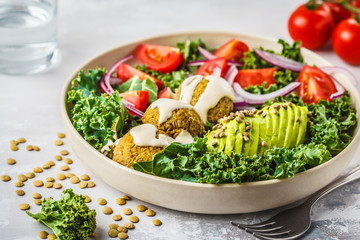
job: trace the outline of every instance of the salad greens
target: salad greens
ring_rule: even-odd
[[[124,83],[120,85],[118,85],[117,90],[121,93],[131,91],[140,90],[144,90],[149,92],[149,102],[151,103],[157,100],[158,90],[157,86],[154,81],[150,80],[151,79],[140,80],[138,76],[134,76]]]
[[[85,203],[85,196],[73,193],[72,189],[65,189],[60,199],[56,202],[52,197],[48,200],[44,199],[42,203],[41,212],[34,214],[27,211],[26,213],[31,217],[52,229],[58,240],[86,240],[94,231],[96,227],[96,214],[95,210],[90,210]]]

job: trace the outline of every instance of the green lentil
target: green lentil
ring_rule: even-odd
[[[117,236],[118,235],[118,231],[115,229],[111,229],[108,231],[108,235],[113,238]]]
[[[11,179],[11,177],[7,175],[1,175],[1,180],[5,182],[12,180]]]
[[[122,218],[122,216],[118,214],[117,215],[113,215],[113,217],[112,217],[114,221],[120,221]]]
[[[162,222],[158,219],[156,219],[151,222],[156,226],[158,226],[162,225]]]
[[[26,195],[24,194],[26,193],[22,190],[15,190],[15,193],[20,196]]]
[[[128,238],[128,234],[123,232],[119,232],[121,233],[117,233],[119,234],[117,235],[119,239],[127,239]]]
[[[38,236],[42,239],[46,239],[48,235],[49,234],[45,231],[40,231],[38,234]]]
[[[6,160],[7,164],[12,165],[14,165],[16,162],[16,160],[12,158],[9,158]]]

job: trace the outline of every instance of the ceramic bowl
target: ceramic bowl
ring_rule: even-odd
[[[108,68],[119,59],[130,54],[134,54],[136,47],[141,43],[149,43],[174,46],[176,42],[201,38],[209,46],[217,47],[234,37],[253,47],[262,46],[267,49],[272,49],[279,52],[281,48],[276,39],[266,37],[230,32],[190,32],[172,34],[149,38],[123,45],[107,51],[91,59],[77,69],[69,77],[64,86],[61,95],[61,112],[68,138],[73,150],[81,161],[98,177],[108,184],[122,192],[149,203],[171,209],[188,212],[214,214],[225,214],[244,213],[265,210],[289,204],[308,196],[322,188],[336,178],[352,159],[360,140],[358,126],[355,131],[353,140],[348,147],[335,157],[323,164],[298,174],[295,177],[277,180],[270,180],[239,184],[222,184],[218,185],[186,182],[149,175],[123,166],[113,161],[99,152],[86,142],[73,126],[68,115],[69,111],[66,101],[67,95],[71,82],[77,75],[80,69],[86,70],[97,67]],[[359,120],[360,106],[360,99],[359,94],[348,79],[343,76],[337,76],[339,80],[349,92],[357,111],[357,117]],[[306,63],[321,66],[331,65],[330,63],[318,55],[305,49],[301,49]]]

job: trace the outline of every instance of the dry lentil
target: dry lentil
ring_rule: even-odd
[[[113,213],[113,211],[111,207],[105,206],[104,208],[103,206],[102,212],[107,215],[109,215]]]
[[[106,199],[102,198],[98,198],[97,201],[98,204],[102,205],[106,205],[107,203]]]
[[[55,160],[59,161],[63,159],[62,156],[58,155],[57,155],[53,158],[55,158]]]
[[[73,162],[73,160],[69,158],[65,158],[64,161],[64,162],[68,164],[72,164]]]
[[[64,175],[68,178],[72,178],[70,177],[75,176],[75,174],[71,173],[67,173]]]
[[[156,215],[156,214],[152,209],[148,209],[145,211],[145,215],[151,217]]]
[[[127,195],[122,196],[122,198],[126,200],[131,200],[131,198]]]
[[[93,181],[89,181],[87,185],[88,188],[91,188],[95,186],[95,183]]]
[[[61,155],[65,156],[69,154],[70,153],[66,150],[61,150],[60,153]]]
[[[35,167],[33,170],[34,173],[39,173],[43,172],[43,169],[40,167]]]
[[[33,180],[33,185],[37,187],[39,187],[43,186],[43,181],[39,180],[35,180],[34,182]]]
[[[63,133],[59,133],[56,135],[60,138],[65,138],[67,136]]]
[[[39,193],[35,193],[31,196],[35,199],[39,199],[42,198],[41,194]]]
[[[59,183],[54,183],[53,188],[57,189],[61,189],[62,187],[63,186]]]
[[[127,233],[128,231],[128,229],[127,228],[123,226],[120,226],[116,229],[120,232],[122,232]]]
[[[116,202],[118,205],[122,205],[126,204],[126,200],[122,198],[118,198],[117,197]]]
[[[111,229],[108,231],[108,235],[113,238],[117,236],[118,235],[118,231],[115,229]]]
[[[33,150],[38,151],[40,151],[40,148],[37,146],[33,146]]]
[[[118,224],[114,223],[113,223],[109,225],[109,228],[112,229],[116,229],[120,226]]]
[[[60,167],[60,170],[65,171],[69,170],[71,168],[67,165],[64,165]]]
[[[17,145],[20,143],[18,141],[14,140],[10,140],[10,145]]]
[[[47,164],[42,165],[43,170],[44,169],[48,169],[51,168],[51,165],[50,165],[46,163]]]
[[[158,226],[162,225],[162,222],[158,219],[156,219],[151,222],[156,226]]]
[[[54,234],[49,234],[47,237],[48,240],[55,240],[56,239],[56,235]]]
[[[266,141],[262,141],[261,145],[263,146],[261,147],[266,147],[267,146],[267,142]]]
[[[124,208],[123,211],[124,214],[127,215],[131,215],[133,213],[131,209],[129,208]]]
[[[27,151],[33,151],[33,146],[29,145],[27,145],[26,148]]]
[[[24,183],[20,181],[16,181],[18,182],[15,182],[15,186],[17,187],[21,187],[24,186]]]
[[[88,195],[84,195],[85,197],[85,202],[88,203],[92,201],[90,197]]]
[[[121,233],[117,233],[119,234],[117,235],[119,239],[127,239],[128,238],[128,234],[124,232],[119,232]]]
[[[19,208],[22,210],[26,210],[30,209],[30,205],[26,203],[23,203],[19,205]]]
[[[7,175],[1,175],[1,180],[5,182],[12,180],[11,179],[11,177]]]
[[[26,141],[26,139],[24,138],[19,138],[18,137],[17,142],[21,143],[25,143]]]
[[[10,149],[13,151],[17,151],[20,149],[16,146],[18,145],[10,145]]]
[[[79,188],[81,188],[82,189],[87,187],[87,182],[81,182],[78,184]]]
[[[49,161],[45,164],[47,164],[51,166],[55,166],[55,162],[53,161]]]
[[[52,177],[47,177],[45,180],[48,182],[53,182],[56,180]]]
[[[43,204],[42,203],[42,200],[40,199],[35,199],[33,200],[34,204],[39,205]]]
[[[130,221],[134,223],[135,223],[139,222],[139,218],[137,216],[133,215],[128,218],[129,220]]]
[[[38,234],[38,236],[42,239],[46,239],[48,235],[49,234],[45,231],[40,231]]]
[[[15,190],[15,193],[20,196],[26,195],[24,194],[26,193],[22,190]]]
[[[12,158],[9,158],[6,160],[7,164],[12,165],[14,165],[16,162],[16,160]]]
[[[77,176],[73,176],[70,178],[70,182],[73,184],[76,184],[80,182],[80,180]]]
[[[53,183],[51,182],[45,182],[44,185],[44,187],[48,188],[52,188],[53,187]]]
[[[28,180],[28,178],[23,174],[19,174],[17,178],[18,178],[19,181],[24,182]]]
[[[33,172],[28,172],[30,173],[26,173],[25,176],[29,179],[30,177],[30,179],[35,177],[35,173]]]
[[[60,181],[61,180],[67,179],[66,178],[65,174],[61,173],[59,173],[58,175],[57,173],[57,177]]]
[[[63,145],[63,141],[61,140],[56,140],[55,143],[55,145],[59,146]]]
[[[122,219],[122,216],[118,214],[117,215],[113,215],[113,217],[112,217],[114,221],[118,221]]]
[[[81,174],[81,179],[85,181],[91,180],[90,179],[90,178],[87,174],[83,174],[82,176]]]
[[[124,227],[128,229],[134,229],[135,227],[136,226],[132,223],[128,223],[124,224]]]
[[[137,205],[136,208],[138,211],[143,212],[147,209],[144,205]]]

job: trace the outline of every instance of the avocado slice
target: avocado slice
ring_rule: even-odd
[[[297,140],[299,133],[300,120],[301,112],[300,108],[292,105],[295,116],[294,114],[293,132],[292,139],[291,137],[290,147],[295,147],[297,142]]]
[[[248,156],[252,156],[258,153],[259,137],[259,119],[257,118],[252,118],[252,122],[251,127],[249,134],[250,142],[249,152]]]
[[[235,145],[236,131],[237,133],[239,123],[237,121],[233,120],[232,120],[227,123],[225,131],[226,138],[225,147],[224,151],[226,155],[231,156],[233,150],[234,150]]]
[[[251,140],[252,136],[250,136],[251,131],[249,131],[249,139],[250,140],[246,141],[244,139],[243,147],[243,151],[241,152],[243,152],[245,156],[249,156],[250,154],[250,146],[251,142],[250,138]],[[250,118],[246,117],[246,118],[249,122],[249,126],[252,126],[252,118]],[[245,127],[246,129],[246,124]],[[244,131],[245,133],[245,128]]]
[[[275,147],[278,146],[279,138],[279,132],[280,118],[279,114],[275,114],[274,111],[274,110],[279,111],[276,109],[275,108],[273,104],[272,106],[270,106],[268,113],[270,117],[272,120],[272,129],[271,136],[272,134],[271,143],[271,147]]]
[[[239,123],[237,133],[236,131],[235,142],[235,147],[234,149],[235,153],[239,153],[242,152],[243,148],[243,142],[244,144],[243,137],[243,132],[245,132],[245,122],[243,121]]]
[[[277,147],[284,147],[286,135],[286,131],[288,126],[288,116],[287,111],[284,107],[280,107],[278,111],[279,117],[279,128],[277,133],[278,135]],[[276,115],[278,114],[273,114]]]
[[[259,127],[259,133],[258,148],[258,152],[261,156],[267,148],[268,137],[269,135],[267,132],[266,118],[270,118],[271,117],[267,116],[264,117],[260,115],[256,114],[253,118],[257,120]],[[264,146],[263,148],[262,144],[264,141],[266,144],[265,148]]]
[[[273,124],[273,116],[269,114],[269,111],[263,110],[267,112],[267,116],[265,117],[266,131],[265,129],[266,135],[265,140],[267,144],[267,147],[264,148],[264,152],[267,149],[271,148],[273,145],[272,138],[273,140],[273,133],[275,130]]]
[[[285,134],[284,144],[283,147],[289,147],[291,146],[291,142],[293,138],[295,138],[294,134],[293,136],[294,129],[295,115],[294,110],[291,103],[291,105],[286,104],[287,118],[287,126]]]
[[[300,109],[301,113],[299,124],[299,131],[296,143],[296,147],[297,146],[301,144],[305,141],[306,132],[307,128],[308,116],[308,111],[307,107],[297,107]]]

